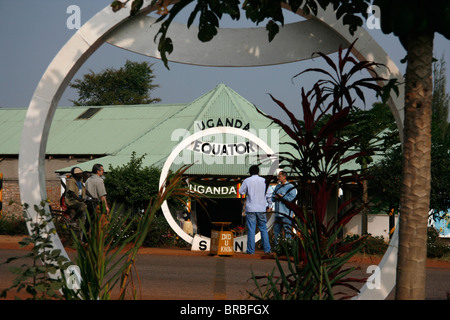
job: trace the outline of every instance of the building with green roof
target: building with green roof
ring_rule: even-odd
[[[90,172],[94,164],[101,163],[107,173],[109,168],[121,166],[129,162],[133,154],[139,157],[144,156],[142,165],[149,166],[162,167],[172,150],[188,136],[204,129],[224,126],[238,128],[252,133],[265,142],[275,153],[288,151],[289,145],[283,144],[290,139],[281,129],[263,114],[250,102],[224,84],[221,84],[190,103],[111,106],[84,106],[58,107],[54,115],[46,149],[45,170],[47,195],[53,208],[59,208],[65,178],[74,166],[80,167],[86,172]],[[248,167],[259,160],[257,146],[252,146],[252,152],[237,157],[235,152],[249,141],[236,135],[222,134],[204,137],[184,150],[172,164],[171,169],[175,170],[186,164],[193,164],[186,173],[189,177],[194,188],[204,191],[212,199],[209,203],[209,213],[200,207],[195,210],[198,220],[196,224],[202,234],[208,236],[211,228],[210,221],[231,221],[236,225],[240,224],[243,207],[242,200],[237,191],[238,184],[248,176]],[[3,213],[15,213],[19,215],[22,211],[18,180],[18,161],[20,141],[27,108],[0,108],[0,172],[3,176]],[[201,143],[211,146],[212,150],[225,150],[225,146],[235,146],[234,157],[226,153],[219,156],[204,153],[199,157],[199,148],[203,147]],[[270,162],[262,166],[261,175],[267,174]],[[354,162],[346,164],[346,168],[356,169],[358,165]],[[228,152],[232,151],[233,147],[229,147]],[[14,204],[8,205],[11,200]]]
[[[264,140],[275,152],[279,151],[280,141],[287,138],[280,135],[279,127],[257,110],[255,106],[226,85],[220,84],[191,103],[181,104],[159,104],[91,107],[87,106],[58,107],[53,118],[46,150],[46,172],[47,194],[53,207],[58,207],[61,191],[61,181],[75,165],[90,173],[93,164],[101,163],[107,172],[110,166],[117,167],[129,162],[133,153],[137,156],[145,155],[142,165],[162,167],[168,156],[176,146],[188,135],[206,128],[225,126],[229,126],[249,131]],[[0,109],[0,152],[1,156],[0,169],[3,173],[4,185],[4,199],[20,204],[17,176],[17,162],[22,129],[27,110],[20,108],[13,109]],[[194,150],[184,150],[179,162],[174,162],[171,168],[176,171],[182,165],[194,163],[186,173],[191,176],[207,178],[210,184],[212,179],[218,178],[222,181],[231,179],[238,181],[248,176],[249,165],[256,160],[255,156],[246,156],[237,161],[229,156],[205,156],[198,161]],[[217,145],[246,143],[241,137],[222,134],[203,138],[202,141]]]
[[[222,84],[190,103],[173,105],[155,104],[135,106],[112,106],[103,108],[87,120],[70,121],[80,128],[72,130],[86,130],[82,139],[98,140],[98,143],[90,142],[90,154],[105,155],[78,165],[84,170],[89,171],[94,163],[101,162],[107,171],[110,166],[115,167],[128,162],[134,151],[137,156],[145,155],[143,166],[162,166],[174,147],[187,135],[208,128],[220,126],[229,126],[250,131],[264,140],[275,148],[279,147],[279,127],[257,111],[256,107],[226,85]],[[194,164],[187,173],[199,175],[230,176],[245,175],[248,171],[248,161],[242,165],[228,165],[221,163],[223,159],[218,158],[212,163]],[[215,136],[205,140],[226,142],[230,137]],[[63,167],[55,170],[60,173],[69,172],[71,167]],[[55,143],[49,138],[49,145]],[[270,141],[272,132],[274,141]],[[99,145],[96,151],[94,145]]]

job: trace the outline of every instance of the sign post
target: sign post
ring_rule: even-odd
[[[211,242],[210,253],[211,255],[228,256],[232,256],[234,253],[233,247],[234,243],[234,239],[233,232],[229,231],[223,231],[223,227],[231,224],[231,222],[211,222],[218,228],[211,231]],[[216,230],[219,228],[220,226],[220,230]]]

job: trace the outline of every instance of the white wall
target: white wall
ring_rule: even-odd
[[[368,214],[368,232],[373,236],[380,236],[384,237],[385,241],[389,241],[389,218],[388,214]],[[344,226],[344,235],[361,234],[361,213],[352,218],[346,226]],[[398,216],[395,216],[395,223],[397,223]]]

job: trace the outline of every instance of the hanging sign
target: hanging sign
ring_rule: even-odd
[[[215,181],[211,182],[209,181],[203,182],[189,182],[189,190],[195,192],[204,196],[208,198],[240,198],[243,196],[238,193],[241,183],[231,182],[225,182]]]
[[[192,149],[193,151],[209,155],[220,156],[239,156],[251,154],[255,154],[258,150],[257,145],[249,141],[238,143],[230,143],[224,144],[218,143],[204,142],[200,140],[196,140],[193,142]]]

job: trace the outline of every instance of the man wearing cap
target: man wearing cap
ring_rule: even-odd
[[[87,209],[86,205],[84,201],[86,193],[86,190],[82,180],[83,178],[83,171],[78,167],[74,167],[71,171],[71,178],[68,179],[66,183],[65,202],[67,207],[67,211],[69,212],[71,217],[73,221],[84,218]]]

